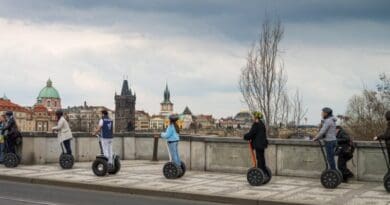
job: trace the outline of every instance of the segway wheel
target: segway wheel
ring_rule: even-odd
[[[334,170],[326,170],[322,173],[321,178],[321,183],[325,188],[330,189],[334,189],[338,187],[341,183],[342,182],[342,178],[339,174],[338,171]]]
[[[114,159],[114,163],[113,167],[114,165],[113,169],[108,171],[109,174],[114,175],[118,173],[120,171],[121,167],[120,157],[119,156],[115,156]]]
[[[74,157],[72,155],[68,154],[61,154],[59,160],[59,161],[61,168],[65,169],[69,169],[73,168],[74,162]]]
[[[268,176],[265,176],[263,184],[264,185],[268,184],[271,180],[272,178],[272,172],[269,167],[266,167],[267,173]]]
[[[185,174],[186,170],[186,166],[184,162],[182,160],[181,162],[181,167],[182,171],[180,175],[177,177],[179,178],[183,177]]]
[[[106,160],[102,159],[97,159],[93,162],[92,167],[93,173],[97,176],[101,177],[106,175],[108,170],[108,164]]]
[[[5,166],[5,167],[9,168],[13,168],[17,167],[20,161],[18,156],[16,154],[12,153],[7,153],[4,155],[4,159],[3,162]]]
[[[170,162],[169,162],[165,164],[163,168],[163,172],[164,176],[168,179],[174,179],[178,178],[179,174],[179,172],[178,168],[174,163]]]
[[[390,192],[390,175],[386,175],[388,176],[384,179],[384,186],[386,191],[389,192]]]
[[[248,170],[247,175],[247,179],[248,183],[252,186],[260,186],[264,184],[265,176],[264,172],[261,169],[257,168],[252,168]]]

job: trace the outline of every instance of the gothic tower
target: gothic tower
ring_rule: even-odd
[[[173,112],[173,104],[170,99],[170,92],[168,86],[167,84],[164,93],[164,99],[162,103],[161,104],[161,109],[160,114],[164,116],[168,116],[172,114]]]
[[[135,127],[135,111],[136,95],[134,91],[134,95],[129,87],[128,82],[129,81],[125,80],[123,82],[121,93],[120,95],[115,94],[115,132],[119,133],[120,132],[126,132],[133,131]]]

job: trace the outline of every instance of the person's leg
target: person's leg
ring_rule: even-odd
[[[261,169],[266,173],[267,173],[265,159],[264,152],[266,151],[263,149],[256,149],[257,166],[257,167]]]
[[[175,143],[176,145],[176,155],[178,156],[176,156],[178,164],[181,166],[181,161],[179,151],[178,145],[179,147],[179,142]]]
[[[108,159],[109,159],[108,152],[108,146],[107,139],[101,138],[101,142],[104,156]]]
[[[112,165],[113,163],[113,158],[112,139],[107,139],[107,151],[108,159],[108,163]]]
[[[338,158],[337,162],[338,166],[338,170],[339,169],[343,176],[343,180],[346,181],[348,178],[347,167],[347,163],[346,165],[347,161],[346,158],[342,155],[341,154]]]
[[[336,141],[329,141],[325,142],[325,147],[327,156],[327,160],[329,164],[330,168],[331,169],[336,170],[335,155],[335,151]]]
[[[12,153],[16,154],[15,145],[15,140],[10,138],[8,138],[7,141],[7,149],[9,150],[6,150],[10,153]]]
[[[172,156],[171,156],[172,158],[172,162],[178,166],[181,166],[181,162],[179,160],[177,156],[178,156],[177,151],[177,142],[175,142],[167,144],[169,145],[170,152]]]
[[[66,154],[72,155],[71,144],[71,140],[69,139],[64,141],[63,140],[63,144],[65,148]]]
[[[2,163],[4,158],[4,147],[5,147],[4,143],[0,143],[0,163]]]

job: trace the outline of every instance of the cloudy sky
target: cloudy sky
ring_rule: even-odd
[[[258,35],[265,13],[279,17],[285,28],[285,35],[281,44],[283,61],[288,74],[288,86],[291,92],[298,88],[302,91],[305,103],[309,109],[308,118],[311,123],[318,122],[319,110],[324,106],[334,107],[336,113],[343,113],[349,98],[364,86],[375,87],[379,72],[390,72],[390,0],[345,0],[341,1],[305,0],[150,0],[129,0],[117,1],[95,0],[48,0],[28,1],[0,0],[0,90],[15,102],[24,105],[33,105],[39,92],[50,76],[61,95],[64,106],[81,104],[86,100],[89,104],[104,105],[114,109],[114,93],[120,90],[123,76],[127,76],[137,94],[137,108],[152,113],[158,113],[166,81],[168,81],[176,111],[181,112],[187,104],[194,113],[209,113],[219,117],[232,115],[247,107],[242,102],[237,83],[240,70],[245,64],[246,53]]]

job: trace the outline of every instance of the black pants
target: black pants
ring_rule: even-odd
[[[338,168],[342,174],[343,175],[343,179],[346,180],[350,177],[354,175],[353,174],[347,167],[347,162],[353,158],[353,156],[343,154],[345,155],[339,155],[338,160]]]
[[[265,172],[263,173],[267,173],[268,175],[268,172],[266,168],[265,155],[265,150],[263,149],[256,149],[257,166],[259,168]]]
[[[72,154],[71,145],[70,141],[72,140],[69,139],[64,141],[63,140],[63,144],[65,148],[66,154],[72,155],[70,154]]]
[[[8,153],[12,153],[16,154],[16,139],[14,138],[8,137],[6,141],[7,145],[7,151]]]

